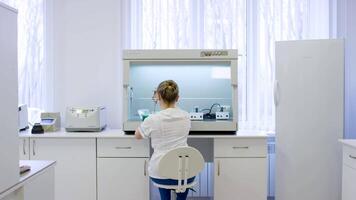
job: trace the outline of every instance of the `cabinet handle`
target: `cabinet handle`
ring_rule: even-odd
[[[356,156],[349,155],[350,158],[355,159],[356,159]]]
[[[147,162],[148,161],[144,160],[144,176],[147,176],[147,170],[146,172],[147,166]]]
[[[235,146],[231,147],[235,150],[238,149],[247,149],[250,147],[248,146]]]
[[[33,141],[33,149],[32,147],[33,152],[33,156],[37,155],[36,154],[35,149],[36,143],[34,139]]]
[[[220,161],[219,159],[217,165],[218,163],[218,168],[217,171],[218,169],[217,175],[220,176]]]
[[[278,80],[275,80],[274,83],[273,94],[274,98],[274,102],[275,106],[278,106],[279,104],[280,99],[279,90],[279,84]]]
[[[23,139],[23,155],[26,155],[26,147],[25,149],[26,143],[26,139]]]
[[[123,149],[131,149],[133,148],[129,146],[125,147],[121,147],[119,146],[114,148],[119,150]]]

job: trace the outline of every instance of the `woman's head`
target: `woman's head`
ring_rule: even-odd
[[[158,86],[156,91],[158,99],[159,100],[168,106],[170,106],[174,105],[177,101],[179,97],[179,90],[178,86],[176,82],[172,80],[167,80],[162,82],[158,85]]]

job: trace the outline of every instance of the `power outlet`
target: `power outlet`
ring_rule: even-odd
[[[203,119],[203,113],[197,112],[191,112],[190,114],[189,112],[190,120],[195,121],[202,121]]]
[[[230,117],[229,112],[218,112],[214,113],[216,114],[216,120],[228,120]]]

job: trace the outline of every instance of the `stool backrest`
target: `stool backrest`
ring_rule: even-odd
[[[180,147],[169,151],[162,157],[159,163],[159,167],[158,172],[160,176],[169,179],[182,180],[196,176],[203,169],[204,165],[204,159],[201,153],[196,149],[192,147]]]

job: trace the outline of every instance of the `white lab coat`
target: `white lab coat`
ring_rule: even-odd
[[[178,147],[182,147],[187,146],[187,139],[191,125],[188,113],[178,108],[168,108],[166,109],[151,115],[143,121],[139,128],[142,137],[146,138],[151,137],[151,144],[154,151],[149,163],[148,170],[150,177],[157,178],[165,178],[158,175],[158,166],[160,158],[168,151]]]

